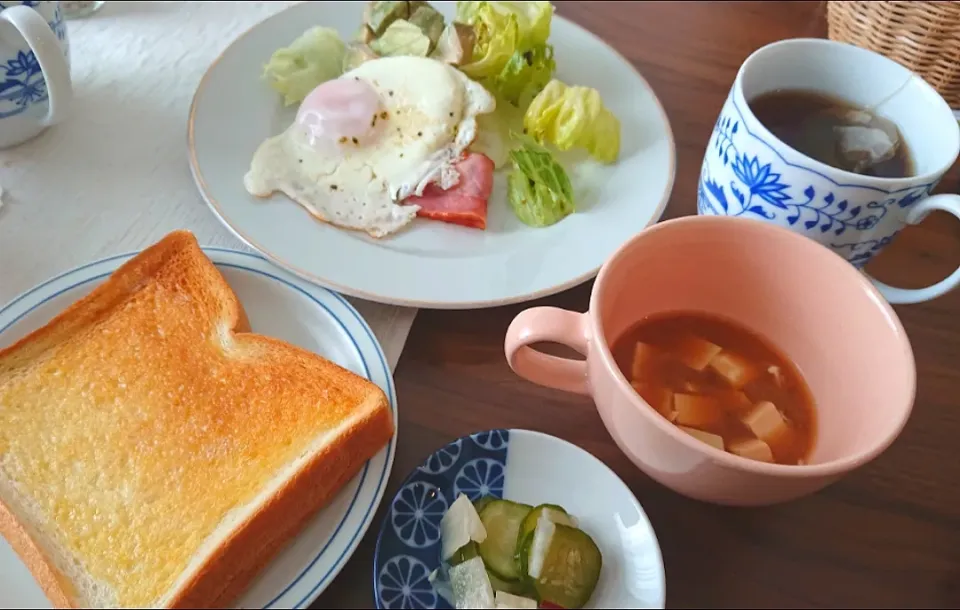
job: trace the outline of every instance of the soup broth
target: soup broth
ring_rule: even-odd
[[[888,178],[899,178],[914,175],[913,161],[898,128],[893,122],[843,100],[816,92],[799,90],[776,90],[756,97],[748,102],[751,110],[756,117],[773,135],[798,152],[835,168],[863,175]]]
[[[753,332],[726,320],[698,313],[675,313],[645,318],[613,342],[613,355],[621,371],[641,397],[662,416],[688,434],[719,449],[754,460],[790,465],[805,464],[815,440],[816,416],[812,395],[796,367],[772,346]]]

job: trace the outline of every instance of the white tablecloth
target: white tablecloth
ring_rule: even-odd
[[[218,221],[199,196],[189,170],[186,151],[186,118],[197,83],[212,61],[242,32],[294,2],[110,2],[92,17],[69,22],[75,99],[70,117],[32,141],[0,152],[0,185],[4,190],[0,212],[0,306],[33,286],[74,266],[114,254],[142,249],[176,228],[193,230],[201,244],[246,249]],[[391,364],[395,368],[417,310],[352,300],[378,337]]]

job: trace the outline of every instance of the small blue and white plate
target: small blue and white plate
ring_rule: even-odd
[[[659,546],[651,525],[637,499],[617,475],[595,457],[567,441],[535,431],[497,429],[474,434],[456,440],[430,455],[404,482],[394,499],[381,527],[374,560],[374,594],[378,609],[447,609],[452,607],[435,592],[427,577],[440,565],[440,520],[450,504],[463,492],[473,501],[487,494],[531,505],[557,503],[578,519],[580,527],[592,536],[602,552],[603,566],[599,582],[587,608],[665,608],[665,574]]]
[[[321,355],[378,384],[388,396],[396,425],[397,405],[391,370],[375,336],[358,312],[341,296],[279,270],[259,256],[244,252],[210,247],[204,249],[242,302],[253,331],[289,342]],[[385,489],[396,450],[396,437],[371,460],[299,533],[256,578],[235,605],[240,608],[305,608],[330,584],[353,553],[373,519]],[[111,257],[75,268],[39,285],[0,307],[0,346],[7,346],[42,325],[105,280],[115,270],[132,257],[134,253]],[[24,564],[0,536],[0,608],[50,608],[50,604]]]

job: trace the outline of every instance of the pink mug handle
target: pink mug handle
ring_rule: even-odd
[[[540,342],[553,342],[565,345],[586,356],[589,348],[590,334],[587,315],[553,307],[536,307],[524,311],[514,318],[506,333],[504,348],[508,364],[516,374],[534,383],[560,390],[582,394],[590,394],[587,373],[587,366],[585,361],[553,356],[535,350],[529,345]]]

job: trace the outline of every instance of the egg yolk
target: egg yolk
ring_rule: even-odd
[[[299,107],[296,122],[306,129],[310,145],[325,148],[334,143],[340,142],[344,138],[350,139],[359,138],[368,134],[375,128],[376,121],[371,119],[380,112],[381,101],[377,91],[369,84],[359,79],[348,78],[331,80],[321,84],[308,94]]]

